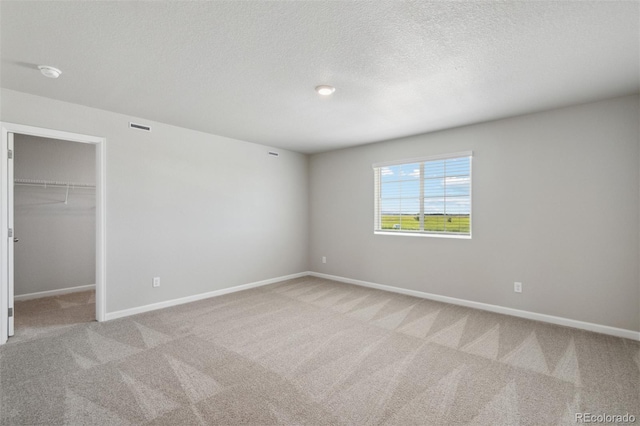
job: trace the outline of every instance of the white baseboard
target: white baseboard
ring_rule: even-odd
[[[91,290],[95,289],[95,284],[91,284],[89,285],[79,286],[53,290],[32,293],[19,295],[14,295],[14,301],[21,301],[39,298],[55,296],[60,295],[77,292]]]
[[[307,276],[312,276],[341,282],[366,287],[452,304],[548,323],[580,329],[640,341],[640,332],[560,317],[468,300],[391,286],[326,274],[310,271],[298,273],[269,279],[195,295],[118,311],[106,314],[106,320],[110,320],[192,302],[271,284],[282,281]],[[17,297],[23,297],[31,295],[22,295]],[[77,291],[83,287],[76,287]]]
[[[458,305],[528,319],[585,330],[640,341],[640,332],[566,318],[543,314],[495,305],[423,292],[358,280],[337,276],[314,272],[309,272],[309,275],[350,284],[403,294],[436,301]]]
[[[133,308],[107,313],[105,320],[111,320],[169,307],[201,300],[240,291],[271,284],[278,282],[310,275],[309,271],[278,277],[260,281],[236,286],[227,288],[171,300],[151,304]]]

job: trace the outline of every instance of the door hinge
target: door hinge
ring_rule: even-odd
[[[13,150],[8,150],[8,157],[9,159],[13,159]]]
[[[13,308],[9,308],[8,311],[8,317],[13,317]]]
[[[13,237],[13,230],[14,229],[10,228],[8,230],[8,237],[11,238]]]

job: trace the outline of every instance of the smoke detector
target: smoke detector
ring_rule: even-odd
[[[45,77],[52,78],[58,78],[61,74],[62,72],[58,69],[54,67],[43,65],[41,65],[37,67]]]

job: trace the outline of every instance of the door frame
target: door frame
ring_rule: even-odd
[[[8,133],[34,136],[83,143],[93,144],[96,148],[96,275],[95,279],[96,289],[96,319],[101,322],[106,320],[106,299],[107,295],[106,282],[106,171],[105,163],[106,158],[106,138],[68,132],[6,122],[0,122],[1,133],[0,158],[0,198],[3,206],[0,210],[0,334],[0,345],[6,343],[8,338],[8,309],[9,305],[8,294],[9,287],[8,278],[8,208],[9,186],[12,182],[8,182],[6,166],[8,159]]]

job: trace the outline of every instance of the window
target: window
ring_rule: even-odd
[[[432,235],[471,238],[471,168],[472,152],[461,153],[408,160],[374,164],[375,184],[375,233],[387,234],[391,233],[415,235]]]

